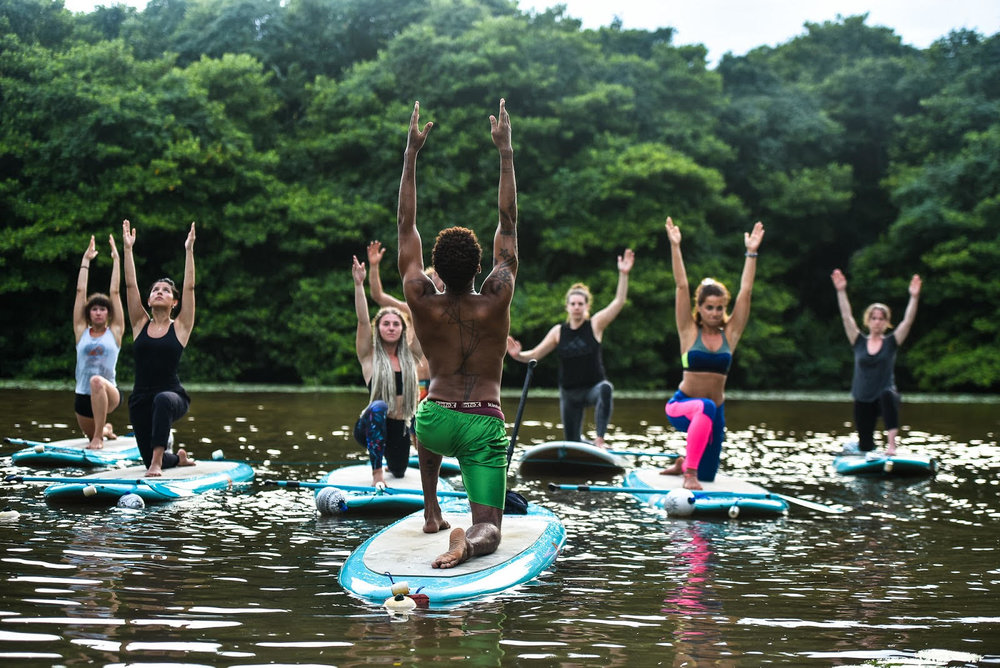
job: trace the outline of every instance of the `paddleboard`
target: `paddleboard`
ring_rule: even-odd
[[[174,467],[163,471],[162,477],[145,478],[146,466],[138,466],[101,472],[81,477],[70,482],[57,482],[45,488],[44,494],[47,501],[89,501],[112,502],[129,493],[138,495],[148,502],[162,502],[200,494],[217,489],[229,489],[242,483],[248,483],[254,479],[254,470],[244,462],[223,460],[199,460],[195,466]]]
[[[457,459],[453,457],[443,457],[439,471],[439,475],[446,476],[455,475],[461,472],[461,469]],[[408,461],[408,466],[411,468],[419,469],[419,459],[417,455],[412,455]]]
[[[48,467],[59,466],[113,466],[124,461],[140,461],[141,457],[134,436],[119,436],[118,438],[104,441],[104,448],[96,450],[87,449],[90,440],[83,437],[47,442],[43,442],[14,438],[5,438],[6,443],[25,447],[11,455],[12,463],[22,466],[44,466]]]
[[[519,471],[524,474],[575,475],[613,474],[624,470],[628,463],[621,457],[589,443],[569,441],[553,441],[530,447],[523,451],[519,460]]]
[[[423,508],[424,502],[422,494],[381,493],[373,491],[354,491],[341,489],[348,511],[355,513],[360,512],[394,514],[407,514]],[[322,483],[329,483],[335,486],[367,487],[372,485],[372,470],[370,465],[355,465],[339,468],[328,473],[318,481]],[[386,473],[386,484],[389,489],[395,488],[421,490],[421,483],[419,473],[411,469],[409,474],[403,478],[395,478],[392,474]],[[453,485],[440,477],[438,483],[438,490],[447,491],[454,491]],[[322,488],[316,490],[317,497]]]
[[[624,486],[634,488],[668,490],[660,494],[652,493],[635,493],[635,497],[644,503],[665,510],[672,516],[712,517],[719,516],[734,518],[752,516],[778,516],[787,512],[789,506],[785,500],[773,495],[766,489],[756,484],[720,473],[713,482],[700,481],[704,490],[692,492],[693,500],[683,499],[683,475],[662,475],[658,468],[642,468],[629,471],[626,476]],[[678,490],[673,496],[668,492]]]
[[[903,477],[908,476],[923,476],[932,475],[936,472],[937,464],[933,458],[910,454],[897,454],[892,457],[873,452],[857,454],[845,454],[838,456],[834,459],[834,467],[837,473],[844,475],[880,476],[886,477],[893,476]]]
[[[566,531],[560,520],[549,509],[529,503],[527,515],[503,515],[501,544],[495,553],[473,558],[451,569],[433,569],[430,562],[448,549],[449,529],[433,534],[423,533],[423,511],[414,513],[381,530],[352,552],[339,571],[339,582],[350,592],[365,599],[381,602],[390,597],[392,582],[407,582],[411,592],[427,595],[432,606],[466,600],[504,591],[535,578],[553,564],[566,538]],[[444,517],[454,527],[468,528],[471,522],[470,506],[464,501],[442,507]]]

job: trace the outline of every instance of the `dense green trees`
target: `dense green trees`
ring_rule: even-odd
[[[198,220],[198,326],[184,368],[189,380],[341,384],[356,382],[350,261],[374,237],[395,250],[395,201],[409,109],[419,98],[424,119],[435,121],[418,173],[419,225],[428,243],[439,228],[463,223],[489,242],[496,223],[497,167],[487,121],[503,95],[513,116],[523,264],[513,307],[513,333],[530,346],[562,316],[562,296],[573,281],[589,282],[600,306],[614,294],[615,256],[628,246],[637,250],[628,306],[606,336],[606,365],[618,387],[666,388],[679,377],[664,219],[669,213],[681,225],[690,276],[712,275],[736,289],[742,262],[742,234],[759,218],[767,227],[750,322],[730,385],[743,388],[846,388],[851,359],[839,325],[829,272],[844,267],[855,306],[879,299],[902,309],[909,275],[921,272],[926,286],[916,326],[900,360],[901,385],[928,390],[995,390],[1000,384],[997,350],[1000,288],[987,269],[999,255],[1000,38],[958,31],[922,51],[906,46],[890,29],[868,26],[864,16],[808,26],[803,36],[707,67],[704,47],[672,44],[672,30],[585,29],[558,9],[529,16],[507,0],[156,0],[140,12],[119,5],[73,16],[56,0],[0,0],[0,300],[2,377],[69,378],[72,372],[70,313],[77,261],[90,235],[120,237],[120,219],[130,218],[138,230],[136,257],[141,282],[181,271],[186,225]],[[94,264],[92,289],[106,289],[110,267],[105,253]],[[387,290],[400,293],[392,261],[382,268]],[[555,384],[555,362],[540,365],[539,384]],[[131,378],[126,349],[120,376]]]

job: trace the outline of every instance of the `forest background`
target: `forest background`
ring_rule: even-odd
[[[418,169],[418,220],[427,256],[437,230],[457,223],[474,229],[489,250],[497,219],[498,160],[487,120],[504,96],[511,116],[518,188],[520,269],[512,311],[512,334],[531,347],[564,315],[564,294],[573,281],[589,283],[599,309],[615,294],[616,256],[629,246],[636,252],[628,305],[604,336],[605,366],[616,387],[639,390],[671,388],[680,377],[668,243],[662,226],[668,214],[680,225],[690,281],[711,275],[737,290],[743,262],[743,234],[759,219],[766,225],[750,319],[728,386],[735,389],[848,389],[852,362],[829,275],[843,267],[856,317],[869,301],[887,302],[900,320],[911,274],[924,278],[917,322],[900,355],[896,377],[902,390],[993,393],[1000,389],[1000,273],[1000,36],[957,30],[921,51],[859,15],[807,26],[804,35],[708,66],[704,46],[673,44],[671,30],[626,30],[619,24],[586,31],[560,8],[527,14],[508,0],[152,0],[143,11],[116,5],[73,15],[57,0],[0,0],[0,378],[71,381],[74,362],[71,313],[80,258],[92,233],[102,254],[91,264],[90,291],[108,290],[110,233],[121,247],[121,220],[128,217],[137,229],[136,259],[141,291],[163,274],[181,279],[186,228],[197,220],[197,324],[181,368],[184,381],[357,386],[361,381],[355,354],[351,260],[374,238],[389,247],[380,272],[387,291],[397,294],[395,210],[407,125],[414,100],[421,101],[421,121],[435,122]],[[124,387],[132,379],[131,336],[127,334],[118,373]],[[540,363],[535,384],[556,385],[555,358]],[[508,362],[506,382],[520,385],[524,366]]]

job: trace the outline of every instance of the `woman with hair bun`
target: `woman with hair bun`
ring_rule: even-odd
[[[604,331],[618,315],[626,303],[628,288],[628,277],[634,263],[634,252],[628,248],[618,259],[618,282],[615,296],[611,303],[591,317],[590,312],[592,296],[588,287],[582,283],[572,285],[566,295],[567,321],[552,327],[540,343],[533,349],[523,351],[521,343],[512,337],[508,337],[508,354],[517,361],[539,360],[554,350],[559,358],[560,411],[564,429],[565,441],[581,441],[585,406],[594,406],[596,429],[595,446],[606,447],[605,438],[613,407],[613,386],[605,377],[601,347]]]
[[[385,488],[384,464],[396,478],[403,478],[408,467],[410,448],[408,426],[417,408],[419,394],[416,360],[420,358],[419,345],[413,336],[414,351],[408,339],[408,318],[397,307],[382,307],[370,321],[364,286],[366,267],[354,255],[352,270],[355,289],[355,303],[357,318],[356,351],[365,383],[369,390],[369,403],[357,421],[354,432],[355,439],[368,450],[373,473],[373,487]]]
[[[684,474],[683,488],[693,490],[703,489],[698,481],[713,482],[718,471],[725,431],[724,390],[733,355],[748,322],[759,247],[764,234],[763,223],[757,222],[750,233],[745,233],[745,260],[739,291],[731,314],[725,313],[731,296],[723,284],[711,278],[704,279],[695,291],[695,307],[691,305],[690,291],[680,247],[682,234],[669,216],[665,226],[671,246],[672,267],[676,289],[675,298],[675,315],[680,344],[683,377],[678,390],[666,404],[665,411],[671,425],[687,434],[685,454],[661,473],[673,475]]]
[[[106,417],[121,404],[121,394],[116,385],[116,366],[124,331],[124,320],[120,296],[120,260],[113,237],[109,235],[112,269],[109,294],[95,293],[87,296],[90,264],[98,254],[93,235],[82,258],[79,270],[73,314],[73,322],[76,344],[76,383],[74,407],[78,424],[89,440],[88,449],[101,449],[105,438],[114,439],[115,435]]]

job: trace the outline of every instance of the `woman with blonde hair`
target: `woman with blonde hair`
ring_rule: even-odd
[[[395,478],[403,477],[408,466],[410,447],[408,425],[416,411],[419,395],[416,360],[419,356],[419,348],[414,336],[415,356],[407,337],[408,324],[406,316],[396,307],[382,307],[370,321],[364,286],[366,274],[365,265],[354,256],[352,271],[355,287],[355,304],[358,321],[356,336],[356,351],[366,385],[369,389],[369,403],[356,423],[354,434],[356,440],[368,450],[373,473],[373,487],[385,488],[383,461]]]
[[[702,281],[695,292],[695,307],[691,305],[690,291],[681,251],[681,232],[669,216],[666,221],[666,229],[671,246],[671,255],[675,286],[675,315],[680,344],[683,377],[678,390],[664,407],[670,424],[687,434],[685,455],[677,459],[663,474],[684,474],[683,488],[694,490],[702,489],[699,481],[713,482],[718,471],[725,431],[724,390],[733,355],[748,322],[759,247],[764,234],[763,223],[757,222],[750,233],[744,234],[745,260],[739,291],[731,314],[726,312],[731,295],[723,284],[709,277]]]
[[[886,455],[891,456],[896,454],[899,419],[900,396],[895,384],[894,369],[897,349],[907,338],[915,318],[922,282],[918,275],[913,275],[908,290],[909,298],[903,319],[892,333],[890,308],[883,303],[873,303],[866,308],[862,322],[868,330],[868,336],[863,335],[855,322],[846,291],[848,281],[840,269],[835,269],[831,275],[845,332],[854,352],[854,372],[852,386],[855,425],[859,439],[858,448],[862,453],[875,450],[874,434],[877,418],[881,415],[887,431]]]
[[[77,360],[76,367],[75,412],[78,424],[89,440],[88,449],[101,449],[105,438],[114,439],[115,435],[106,417],[121,404],[121,394],[116,385],[116,366],[124,331],[124,318],[120,296],[120,262],[113,236],[109,236],[112,264],[109,294],[95,293],[87,296],[90,264],[99,255],[92,235],[87,249],[83,254],[79,271],[73,313],[73,326],[75,335]]]
[[[634,264],[634,252],[627,248],[618,259],[618,282],[615,296],[611,303],[591,317],[590,311],[592,296],[588,287],[582,283],[572,285],[566,295],[567,321],[552,327],[536,348],[524,351],[520,342],[508,336],[508,354],[517,361],[539,360],[554,350],[559,358],[560,409],[566,441],[581,441],[585,406],[594,406],[596,429],[595,446],[606,447],[605,436],[613,408],[613,386],[606,378],[603,364],[601,344],[604,331],[618,315],[626,303],[628,288],[628,276]]]

